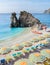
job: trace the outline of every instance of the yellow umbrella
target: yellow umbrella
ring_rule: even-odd
[[[39,43],[47,45],[45,44],[48,44],[48,41],[46,40],[42,40],[44,41],[40,41]]]
[[[49,33],[45,33],[44,36],[46,38],[50,38],[50,34]]]
[[[24,48],[23,47],[23,46],[19,44],[17,44],[11,47],[14,51],[15,50],[18,51]]]
[[[21,45],[24,47],[28,47],[32,46],[32,43],[28,42],[23,42]]]
[[[9,63],[9,61],[14,60],[16,59],[12,57],[14,56],[12,56],[8,54],[8,55],[5,56],[6,61]]]
[[[0,54],[6,54],[10,52],[12,50],[9,48],[4,47],[0,49]]]
[[[26,47],[22,49],[22,52],[24,53],[28,53],[33,50],[29,47]]]
[[[44,49],[40,51],[42,55],[50,59],[50,49]]]
[[[40,40],[44,40],[45,38],[43,36],[39,36],[38,38],[39,42]]]
[[[14,65],[35,65],[32,63],[27,59],[22,59],[20,60],[15,62]]]
[[[33,38],[31,42],[38,42],[39,41],[38,38]]]
[[[29,57],[29,59],[31,62],[38,63],[36,62],[41,62],[45,61],[46,57],[42,55],[38,52],[34,52],[36,53],[32,53]]]

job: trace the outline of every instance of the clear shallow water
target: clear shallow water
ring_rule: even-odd
[[[17,35],[21,33],[23,33],[21,32],[25,29],[21,28],[10,28],[10,22],[11,24],[10,19],[10,14],[0,14],[0,40],[1,40],[12,37],[12,36]]]
[[[46,24],[49,28],[50,26],[50,14],[46,14],[40,13],[36,13],[32,15],[34,16],[40,20],[43,24]]]
[[[10,28],[10,22],[11,24],[10,19],[10,14],[0,14],[0,40],[3,39],[9,38],[15,35],[17,35],[21,33],[22,33],[23,30],[24,32],[24,28]],[[49,27],[50,27],[50,15],[48,14],[31,14],[35,17],[38,18],[41,22],[45,24]],[[18,14],[17,16],[19,16]]]

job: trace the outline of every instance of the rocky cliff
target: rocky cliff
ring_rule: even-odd
[[[39,20],[33,16],[32,15],[32,14],[25,11],[21,11],[20,14],[19,19],[17,21],[16,13],[12,13],[11,18],[11,27],[30,27],[38,25],[38,27],[41,23],[40,20]]]
[[[50,7],[49,9],[44,11],[44,13],[49,14],[50,14]]]

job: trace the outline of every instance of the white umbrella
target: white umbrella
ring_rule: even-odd
[[[42,51],[41,49],[41,54],[46,57],[49,58],[50,58],[50,49],[43,49]]]
[[[20,60],[15,62],[14,65],[35,65],[32,63],[27,59],[20,59]]]
[[[41,62],[45,61],[46,57],[42,55],[38,52],[34,52],[36,53],[32,53],[29,57],[29,60],[32,62],[38,63],[36,62]]]

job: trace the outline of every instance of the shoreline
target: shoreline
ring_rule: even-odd
[[[27,37],[32,35],[31,28],[32,27],[28,28],[25,28],[24,32],[23,30],[21,34],[13,36],[13,37],[3,40],[0,41],[0,47],[2,47],[5,46],[3,47],[8,46],[8,43],[10,47],[11,46],[14,44],[19,43],[26,41],[26,40]],[[29,41],[29,37],[27,40],[28,41]],[[29,33],[29,34],[28,35],[28,33]]]
[[[20,43],[29,41],[29,42],[35,37],[40,36],[37,34],[32,33],[31,29],[32,30],[33,30],[30,26],[29,28],[25,28],[21,33],[10,38],[4,40],[0,40],[0,48],[5,47],[13,46],[14,45],[18,43],[20,44]],[[47,31],[42,30],[38,30],[42,32],[42,35],[47,33],[45,32]]]

